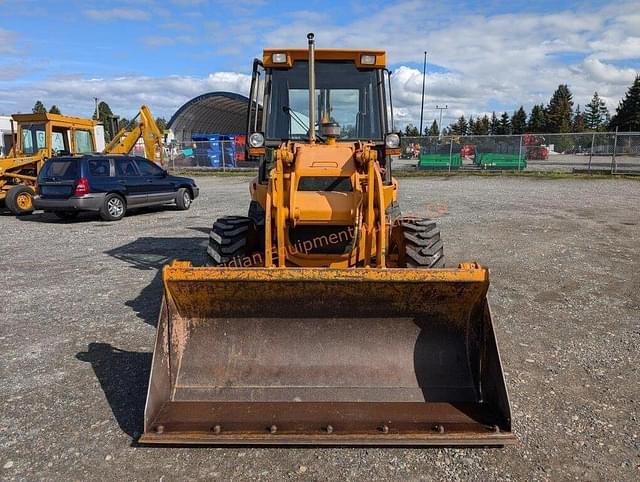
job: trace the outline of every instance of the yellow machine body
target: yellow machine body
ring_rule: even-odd
[[[391,158],[397,147],[375,138],[341,139],[329,113],[324,114],[324,135],[274,140],[249,148],[250,155],[260,157],[261,174],[249,184],[253,211],[263,213],[243,238],[248,221],[232,216],[215,223],[210,238],[217,249],[238,253],[212,267],[197,267],[177,260],[163,269],[163,298],[158,324],[145,413],[145,430],[139,442],[154,444],[470,445],[503,445],[513,442],[509,403],[488,302],[489,271],[475,263],[462,263],[454,268],[412,268],[403,251],[413,238],[433,235],[431,225],[412,234],[395,214],[399,184],[390,175]],[[294,68],[297,62],[324,62],[339,65],[350,62],[359,70],[384,69],[384,51],[312,50],[268,49],[257,63],[275,78],[275,70]],[[281,104],[266,105],[270,92],[266,92],[262,127],[269,128],[269,115],[280,115]],[[250,113],[248,137],[261,128]],[[309,132],[316,127],[310,113]],[[247,247],[246,252],[234,251],[238,245]]]

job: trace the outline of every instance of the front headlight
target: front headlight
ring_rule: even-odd
[[[400,138],[398,134],[394,133],[390,133],[385,136],[385,143],[386,147],[391,148],[398,148],[400,145]]]
[[[262,133],[256,132],[257,133],[252,133],[249,138],[249,145],[254,148],[259,148],[264,146],[264,136]]]

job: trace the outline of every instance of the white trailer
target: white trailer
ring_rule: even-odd
[[[0,157],[5,157],[8,153],[13,145],[13,139],[11,125],[11,116],[0,116]],[[14,125],[14,130],[18,127]]]

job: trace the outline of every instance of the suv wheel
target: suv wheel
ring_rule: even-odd
[[[107,195],[104,200],[103,205],[101,208],[99,213],[101,218],[106,221],[113,221],[120,220],[124,215],[126,211],[126,205],[124,200],[121,196],[112,193]]]
[[[188,189],[184,188],[180,188],[177,193],[176,198],[176,204],[179,210],[187,210],[190,208],[192,201],[191,195]]]

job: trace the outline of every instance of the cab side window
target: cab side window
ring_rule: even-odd
[[[93,142],[91,133],[88,131],[76,130],[75,133],[76,153],[88,153],[93,152]]]
[[[116,169],[116,176],[127,177],[138,176],[140,175],[136,167],[135,163],[133,159],[121,158],[123,159],[115,159]]]

